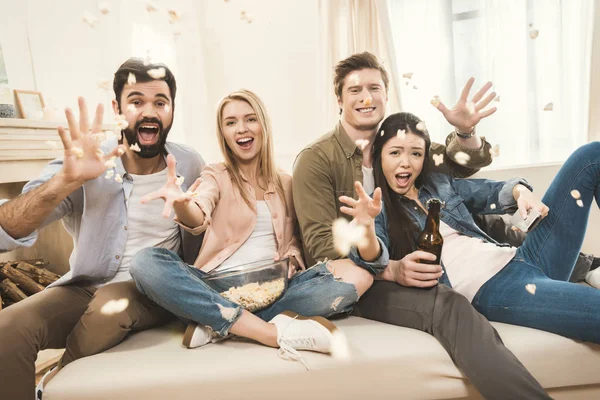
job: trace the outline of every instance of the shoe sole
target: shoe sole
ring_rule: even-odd
[[[317,316],[310,317],[306,317],[294,312],[290,311],[285,311],[280,314],[285,315],[293,319],[302,320],[312,320],[320,324],[326,328],[332,334],[338,331],[338,328],[330,321],[323,317]]]
[[[191,342],[197,325],[193,324],[188,324],[184,335],[182,344],[187,348],[190,349],[196,348],[191,346]]]

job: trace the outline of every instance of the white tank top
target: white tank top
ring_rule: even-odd
[[[242,244],[240,248],[218,266],[214,271],[222,271],[226,269],[238,267],[242,265],[261,261],[272,262],[277,249],[271,213],[265,201],[256,201],[257,213],[257,217],[256,224],[252,233],[248,239]]]

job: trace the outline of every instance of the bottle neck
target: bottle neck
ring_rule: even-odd
[[[430,202],[428,205],[428,212],[425,229],[431,232],[435,232],[438,228],[440,223],[440,208],[441,204],[438,202]]]

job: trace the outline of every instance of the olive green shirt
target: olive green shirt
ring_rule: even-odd
[[[337,259],[341,257],[334,248],[332,232],[332,222],[339,217],[350,218],[339,210],[342,205],[338,198],[343,195],[357,198],[354,188],[354,181],[363,182],[362,163],[362,152],[348,136],[339,122],[335,129],[320,138],[301,151],[295,160],[293,174],[293,199],[301,233],[306,264],[310,266],[325,259]],[[482,137],[482,146],[478,149],[471,149],[461,146],[453,132],[447,137],[445,146],[437,143],[431,143],[430,158],[432,170],[449,174],[458,178],[470,176],[491,163],[490,144]],[[470,155],[470,159],[465,166],[456,163],[454,157],[459,151]],[[434,166],[433,154],[444,154],[444,161],[438,166]]]

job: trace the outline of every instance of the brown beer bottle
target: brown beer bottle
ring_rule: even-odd
[[[439,231],[440,221],[440,211],[442,202],[437,199],[431,199],[427,201],[426,205],[428,209],[428,213],[425,227],[418,237],[417,246],[418,250],[424,251],[436,255],[436,261],[420,260],[421,263],[426,264],[441,264],[441,258],[443,242],[443,238]]]

